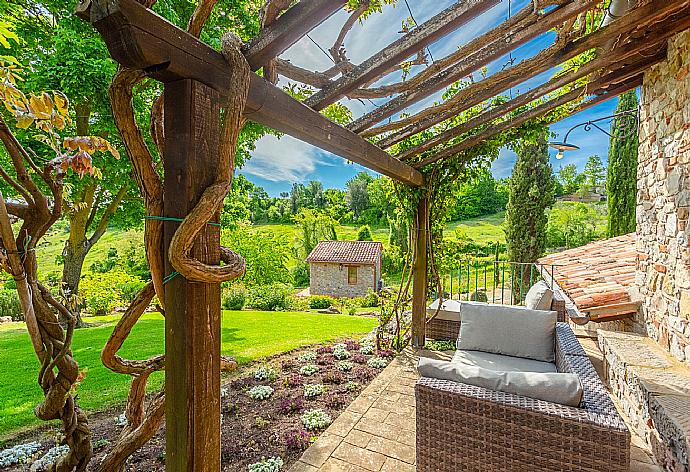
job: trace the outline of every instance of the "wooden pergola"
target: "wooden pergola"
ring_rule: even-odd
[[[346,34],[368,5],[366,1],[349,17],[332,49],[335,66],[324,72],[309,71],[277,57],[346,4],[346,0],[302,0],[290,8],[291,1],[275,0],[268,3],[261,33],[241,49],[252,71],[263,69],[264,78],[252,73],[243,116],[414,187],[425,187],[424,166],[455,156],[502,132],[570,104],[567,114],[574,114],[641,85],[644,71],[666,58],[666,40],[690,26],[690,0],[645,0],[626,14],[588,32],[578,17],[598,6],[601,0],[536,0],[503,23],[438,60],[404,82],[380,86],[371,85],[411,58],[419,64],[426,63],[423,49],[499,4],[501,0],[460,0],[356,66],[347,59],[342,45]],[[146,8],[153,2],[130,0],[84,0],[76,13],[99,31],[115,61],[164,83],[165,130],[164,163],[165,182],[163,208],[165,216],[185,218],[214,179],[213,170],[217,167],[220,130],[219,110],[231,91],[231,72],[225,56]],[[179,276],[165,288],[167,471],[220,471],[220,284],[193,282]],[[473,83],[445,102],[382,125],[385,120],[553,29],[560,31],[556,42],[532,57]],[[557,75],[546,82],[393,156],[386,149],[483,103],[505,91],[591,50],[604,51],[579,67]],[[413,345],[424,346],[425,337],[427,286],[427,238],[416,236],[413,296]],[[393,98],[343,127],[324,117],[319,111],[343,98]],[[208,225],[195,242],[194,252],[206,264],[219,264],[219,228]],[[275,85],[278,75],[316,87],[318,91],[302,104]],[[418,232],[429,225],[428,200],[420,200],[414,230]],[[176,225],[165,223],[164,247],[166,252]],[[480,126],[483,130],[463,140],[457,139]],[[212,8],[216,2],[200,0],[200,8]],[[513,113],[540,99],[541,103],[520,113]],[[165,260],[168,272],[174,268]]]

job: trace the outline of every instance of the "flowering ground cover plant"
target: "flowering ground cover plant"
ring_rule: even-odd
[[[222,384],[221,406],[222,420],[222,471],[239,472],[288,471],[302,453],[357,396],[382,369],[368,366],[369,359],[375,359],[374,364],[391,362],[379,353],[375,356],[373,346],[370,354],[363,354],[361,347],[369,345],[353,341],[306,348],[242,367]],[[55,435],[49,430],[22,439],[23,446],[12,448],[13,443],[0,450],[0,468],[4,472],[26,472],[33,462],[43,457],[56,446]],[[122,412],[122,406],[91,416],[89,422],[93,429],[94,465],[114,445],[123,428],[117,418]],[[149,444],[133,455],[129,461],[133,471],[165,470],[165,428],[163,427]],[[317,367],[317,371],[308,376],[300,373],[303,367]],[[48,459],[61,451],[55,448]],[[336,354],[347,358],[336,359]]]

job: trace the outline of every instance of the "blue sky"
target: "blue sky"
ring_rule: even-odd
[[[272,197],[289,190],[293,183],[319,179],[327,187],[343,188],[350,178],[365,168],[356,164],[350,164],[341,158],[288,136],[278,138],[267,136],[259,141],[251,159],[240,172],[253,182],[263,187]],[[402,21],[410,15],[403,0],[399,0],[396,7],[385,7],[383,13],[372,15],[362,25],[356,24],[346,39],[345,46],[349,58],[355,63],[359,63],[401,36],[400,30]],[[347,16],[342,10],[311,32],[309,40],[306,36],[281,56],[299,66],[314,70],[325,70],[332,65],[331,60],[310,40],[312,39],[326,50],[331,46]],[[510,10],[514,13],[528,4],[530,0],[504,0],[494,8],[430,46],[431,55],[436,59],[443,57],[474,37],[505,21]],[[580,128],[572,133],[570,140],[580,146],[582,150],[566,153],[565,158],[559,161],[555,159],[556,152],[552,151],[552,164],[556,172],[561,165],[575,163],[581,171],[588,157],[594,153],[606,158],[609,141],[607,136],[597,131],[586,132]],[[616,104],[615,98],[551,126],[551,130],[562,138],[570,127],[581,122],[612,114]],[[452,4],[455,0],[408,0],[417,23],[422,23]],[[513,58],[518,61],[531,57],[553,42],[554,34],[547,33],[513,51]],[[506,148],[491,167],[496,178],[509,176],[515,160],[514,154]],[[343,99],[343,103],[351,109],[355,118],[384,103],[387,99],[364,101]],[[555,71],[549,71],[527,81],[508,93],[518,94],[545,82]],[[410,107],[406,112],[415,112],[439,100],[441,92]],[[510,59],[507,55],[488,66],[490,74],[500,70]],[[392,74],[379,81],[379,85],[400,80],[399,74]],[[412,73],[423,69],[424,65],[415,67]]]

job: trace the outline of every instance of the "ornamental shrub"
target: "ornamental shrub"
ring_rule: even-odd
[[[326,412],[321,409],[314,409],[310,410],[307,410],[300,418],[305,428],[310,431],[321,429],[325,428],[331,424],[332,420],[330,416]]]
[[[369,288],[366,296],[361,300],[361,306],[365,308],[374,308],[379,306],[379,298],[376,292]]]
[[[341,372],[337,370],[330,370],[325,373],[322,377],[322,381],[325,383],[334,384],[339,384],[344,382],[345,378]]]
[[[380,357],[373,357],[368,360],[367,365],[372,368],[381,369],[386,367],[388,363],[389,362],[385,359]]]
[[[298,430],[292,430],[285,434],[285,443],[287,448],[293,450],[304,451],[309,447],[310,443],[310,436],[305,430],[300,429]]]
[[[41,444],[37,442],[31,442],[24,444],[20,444],[0,451],[0,467],[4,468],[9,467],[15,464],[21,464],[26,462],[41,448]]]
[[[316,352],[311,351],[308,351],[304,352],[298,356],[298,360],[301,362],[312,362],[316,360],[317,356]]]
[[[96,315],[107,315],[111,313],[115,307],[127,305],[128,303],[127,297],[131,296],[132,284],[143,282],[137,277],[133,276],[118,268],[116,268],[108,272],[102,273],[88,273],[83,276],[80,282],[79,295],[83,298],[87,312]]]
[[[324,365],[322,366],[333,364],[335,360],[335,357],[331,354],[326,354],[319,357],[316,362],[319,365]]]
[[[312,309],[324,309],[328,308],[333,305],[333,300],[331,297],[319,295],[315,295],[310,297],[309,302],[309,307]]]
[[[311,376],[315,374],[319,371],[319,367],[317,365],[309,364],[300,368],[300,374],[306,376]]]
[[[348,351],[357,351],[361,348],[360,344],[353,340],[346,340],[345,345]]]
[[[283,311],[289,309],[291,305],[292,288],[287,285],[278,283],[278,284],[254,286],[249,291],[247,302],[248,306],[255,309],[265,311]]]
[[[17,292],[14,290],[3,289],[5,290],[0,290],[0,316],[10,316],[13,321],[24,321],[24,316],[21,307],[20,301]]]
[[[329,346],[322,346],[317,349],[317,354],[326,354],[331,353],[333,352],[333,348]]]
[[[370,227],[368,225],[364,225],[359,228],[357,235],[357,240],[360,241],[372,241],[372,236]]]
[[[370,380],[377,375],[375,371],[368,369],[364,367],[359,367],[361,368],[354,369],[352,374],[355,378],[360,380],[362,381],[366,381]]]
[[[279,457],[274,457],[267,459],[263,458],[262,461],[248,465],[248,472],[279,472],[282,468],[284,464],[283,460]]]
[[[274,391],[272,387],[263,385],[259,385],[251,388],[248,392],[248,395],[251,399],[260,401],[268,398],[272,395]]]
[[[277,374],[274,369],[269,366],[259,366],[255,372],[254,377],[256,380],[263,381],[271,381],[275,380]]]
[[[234,284],[224,289],[222,299],[222,305],[224,309],[231,310],[242,310],[246,302],[247,296],[247,290],[243,284]]]
[[[348,359],[350,358],[350,354],[347,349],[344,345],[338,345],[334,348],[333,352],[333,356],[337,359],[341,360]]]
[[[367,358],[365,355],[358,353],[357,353],[353,355],[351,359],[352,361],[358,364],[364,364],[367,362]]]
[[[286,415],[290,413],[302,411],[304,403],[301,397],[286,397],[280,400],[279,409],[281,413]]]
[[[343,360],[336,363],[336,368],[340,371],[346,372],[351,371],[354,365],[353,362],[345,360]]]
[[[323,394],[326,390],[325,386],[321,384],[308,384],[304,386],[304,397],[309,399],[314,398]]]
[[[363,343],[360,348],[360,351],[362,354],[369,355],[373,354],[375,350],[375,346],[373,344],[367,343]]]

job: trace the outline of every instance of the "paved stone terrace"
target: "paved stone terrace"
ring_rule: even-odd
[[[291,468],[289,472],[415,472],[415,407],[414,386],[418,377],[415,367],[419,356],[408,349],[393,361],[349,406],[302,456],[298,462]],[[631,472],[661,472],[653,462],[641,438],[633,436]],[[601,365],[601,354],[594,341],[583,343],[595,364]],[[420,351],[421,356],[449,359],[453,353],[439,353]]]

